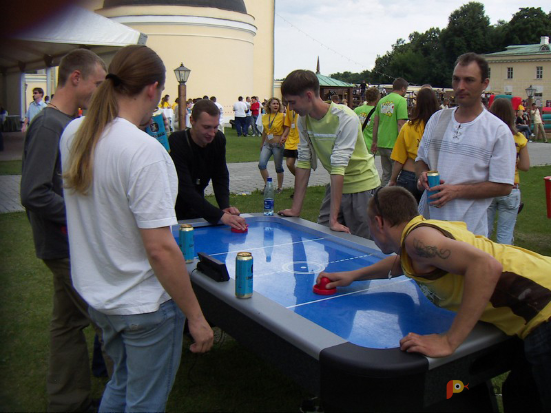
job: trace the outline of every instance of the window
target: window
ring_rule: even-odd
[[[543,77],[543,67],[541,66],[537,66],[536,69],[536,79],[542,79]]]
[[[507,70],[507,79],[513,79],[513,69],[512,67],[508,67]]]

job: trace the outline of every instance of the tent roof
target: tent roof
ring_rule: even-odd
[[[132,44],[145,44],[147,36],[135,30],[85,9],[75,6],[67,8],[44,23],[31,30],[12,36],[0,45],[0,70],[5,71],[19,70],[24,71],[41,69],[50,66],[57,66],[61,58],[70,51],[76,48],[83,47],[90,49],[99,55],[111,53],[122,47]]]
[[[344,87],[348,88],[350,87],[354,87],[354,85],[349,83],[344,82],[330,77],[329,76],[325,76],[318,73],[316,75],[320,84],[320,86],[325,87]]]

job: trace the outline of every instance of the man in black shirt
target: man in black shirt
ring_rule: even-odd
[[[245,219],[239,216],[239,210],[229,205],[229,174],[226,163],[225,154],[226,139],[223,133],[218,130],[219,120],[219,109],[212,101],[204,99],[199,101],[194,105],[190,120],[192,126],[189,130],[172,133],[169,138],[170,152],[178,174],[179,182],[179,191],[176,203],[176,214],[178,219],[191,219],[201,217],[213,224],[220,222],[243,231],[246,227]],[[219,209],[204,199],[204,190],[208,185],[211,179]]]

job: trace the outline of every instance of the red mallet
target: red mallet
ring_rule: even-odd
[[[326,285],[332,281],[330,279],[326,277],[322,277],[320,280],[319,284],[314,285],[313,290],[314,293],[320,295],[331,295],[336,293],[337,289],[336,288],[328,289]]]
[[[248,231],[248,224],[246,224],[246,228],[243,230],[238,229],[233,227],[231,227],[231,232],[238,233],[247,233]]]

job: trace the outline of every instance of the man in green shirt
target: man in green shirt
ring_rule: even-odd
[[[371,150],[373,154],[379,151],[383,171],[382,180],[382,186],[386,186],[390,179],[392,171],[393,162],[390,157],[396,140],[401,128],[408,121],[407,102],[404,97],[408,87],[408,82],[401,78],[397,78],[393,83],[393,91],[378,102],[374,115],[373,136],[373,142],[371,146]]]
[[[318,158],[330,175],[330,184],[326,189],[326,194],[321,206],[318,223],[325,225],[336,231],[346,232],[369,238],[369,232],[366,206],[374,190],[380,186],[380,180],[374,162],[374,157],[368,153],[362,133],[358,116],[350,109],[344,105],[328,104],[321,99],[319,93],[319,82],[316,75],[312,71],[296,70],[287,76],[281,87],[284,100],[288,102],[290,110],[294,110],[300,116],[297,123],[300,137],[295,179],[295,191],[292,208],[278,212],[284,216],[299,216],[301,211],[311,169],[316,169]]]
[[[363,92],[367,101],[362,105],[355,108],[354,111],[358,116],[363,129],[363,134],[364,138],[368,151],[371,151],[372,139],[373,131],[374,119],[373,115],[378,101],[380,97],[380,93],[376,87],[372,87]],[[367,119],[367,125],[363,126]]]

